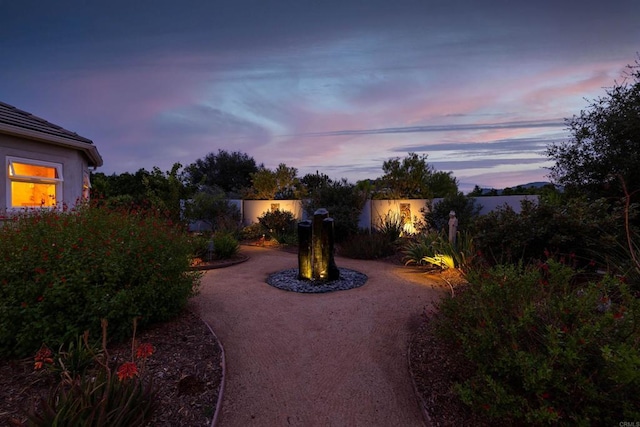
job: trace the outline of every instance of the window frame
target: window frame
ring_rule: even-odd
[[[34,208],[46,208],[50,209],[54,208],[63,201],[63,184],[64,180],[63,171],[63,164],[59,163],[14,156],[7,156],[5,164],[5,175],[7,179],[6,184],[6,205],[8,210],[16,210]],[[12,182],[18,182],[38,184],[55,184],[55,205],[31,206],[14,206],[12,202]],[[14,163],[52,168],[55,170],[56,178],[51,178],[27,175],[16,175],[14,167]]]

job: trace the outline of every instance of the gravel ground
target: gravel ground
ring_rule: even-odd
[[[227,373],[219,426],[312,426],[337,425],[360,426],[423,426],[424,422],[422,411],[414,390],[408,367],[408,345],[426,307],[448,291],[441,283],[427,278],[423,271],[378,261],[363,261],[336,257],[338,267],[360,272],[368,277],[364,286],[338,292],[310,293],[287,292],[268,285],[266,281],[271,274],[294,268],[297,264],[297,255],[259,247],[242,247],[251,259],[243,264],[205,273],[199,295],[192,302],[192,309],[211,325],[225,348]]]

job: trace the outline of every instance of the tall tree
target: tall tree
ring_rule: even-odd
[[[111,207],[136,208],[151,208],[163,213],[176,222],[180,221],[181,211],[181,200],[190,197],[190,190],[185,184],[180,170],[183,166],[179,163],[175,163],[170,171],[163,172],[157,167],[153,167],[152,172],[142,168],[133,174],[128,172],[120,174],[105,175],[104,173],[94,173],[91,178],[92,184],[92,198],[100,199]]]
[[[304,176],[300,180],[305,189],[308,194],[312,194],[314,191],[332,184],[333,182],[329,176],[323,173],[319,173],[317,170],[315,174],[308,173]]]
[[[606,91],[606,96],[594,100],[586,110],[581,111],[579,115],[566,120],[571,136],[568,141],[547,146],[547,155],[557,163],[551,168],[551,177],[553,181],[564,186],[567,191],[585,193],[595,197],[604,196],[622,196],[621,178],[632,193],[640,188],[640,65],[637,59],[634,65],[629,65],[625,78],[621,84],[616,83]]]
[[[304,188],[297,176],[297,169],[294,167],[289,167],[282,163],[273,171],[267,168],[262,167],[256,172],[251,174],[252,187],[247,191],[245,195],[250,198],[259,199],[300,199],[305,193]]]
[[[311,217],[316,210],[320,208],[324,208],[328,210],[330,217],[334,218],[335,236],[337,241],[341,241],[351,234],[357,232],[359,227],[359,218],[366,200],[362,192],[357,189],[355,185],[350,183],[344,178],[338,181],[332,181],[330,184],[319,187],[302,203],[307,214]]]
[[[251,187],[251,174],[258,171],[258,167],[254,159],[245,153],[239,152],[229,152],[220,149],[217,153],[210,153],[185,168],[186,178],[191,185],[211,187],[218,187],[228,194],[235,195],[240,193],[245,189]]]
[[[421,155],[411,152],[404,159],[394,158],[384,161],[382,167],[384,174],[380,179],[381,183],[384,188],[383,193],[379,197],[402,199],[415,199],[439,197],[444,197],[451,194],[455,195],[458,191],[457,180],[453,177],[451,172],[445,172],[435,171],[433,167],[427,163],[428,154]]]

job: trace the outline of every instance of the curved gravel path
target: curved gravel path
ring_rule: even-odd
[[[200,295],[192,300],[193,309],[212,327],[225,348],[227,373],[223,404],[218,424],[222,426],[423,426],[423,419],[408,372],[407,347],[411,333],[425,307],[440,297],[445,291],[418,271],[381,262],[336,258],[336,265],[365,273],[369,278],[364,286],[354,289],[321,294],[304,294],[280,290],[265,283],[268,274],[297,266],[297,255],[271,249],[243,246],[241,251],[251,257],[247,262],[223,269],[207,271],[203,277]]]

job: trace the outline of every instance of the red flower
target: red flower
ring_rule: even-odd
[[[627,309],[623,306],[621,306],[619,311],[613,314],[614,319],[620,319],[624,317],[624,313],[626,310]]]
[[[138,346],[138,347],[136,351],[136,357],[145,359],[153,354],[154,350],[153,346],[149,343],[143,343]]]
[[[117,375],[119,380],[130,379],[138,375],[138,370],[136,364],[133,362],[126,362],[120,366],[117,371]]]
[[[34,369],[39,370],[37,369],[42,369],[45,363],[53,364],[52,352],[47,346],[43,344],[36,354],[34,358],[35,362],[34,365]]]

